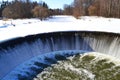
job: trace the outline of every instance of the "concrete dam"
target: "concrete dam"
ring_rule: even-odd
[[[48,56],[55,54],[53,53],[58,51],[61,55],[62,53],[62,52],[66,55],[65,51],[73,55],[74,51],[81,51],[82,53],[89,52],[99,52],[103,54],[111,55],[119,59],[120,57],[120,34],[115,33],[99,32],[80,31],[70,31],[68,32],[59,32],[47,33],[32,35],[24,37],[21,37],[6,41],[0,43],[0,80],[6,80],[9,78],[4,78],[8,75],[17,67],[24,63],[25,62],[30,60],[38,56],[39,56],[50,53],[49,54]],[[50,66],[46,64],[45,64],[41,64],[41,66]],[[51,64],[55,62],[52,59],[51,58]],[[27,65],[25,66],[29,66],[31,65]],[[64,57],[63,55],[62,58]],[[20,80],[19,78],[18,80]],[[23,80],[22,78],[21,80]]]

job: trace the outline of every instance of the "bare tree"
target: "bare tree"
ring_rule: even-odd
[[[32,4],[28,2],[27,3],[25,2],[19,1],[17,0],[15,1],[10,4],[2,11],[2,15],[3,17],[12,18],[30,18],[32,15],[31,11],[32,9]]]
[[[41,6],[37,6],[32,10],[34,17],[37,17],[41,19],[42,20],[48,17],[49,15],[49,10],[46,8]]]
[[[17,1],[18,2],[15,2],[5,8],[2,13],[2,16],[9,18],[20,18],[24,15],[21,14],[22,10],[21,11],[22,7],[21,9],[22,6],[21,3]]]
[[[74,10],[73,11],[74,15],[81,16],[79,15],[85,16],[94,15],[108,17],[116,17],[120,18],[120,0],[74,0]]]

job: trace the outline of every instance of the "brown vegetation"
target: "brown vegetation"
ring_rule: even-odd
[[[92,16],[90,15],[94,16],[92,15],[97,16],[111,17],[115,17],[120,18],[120,0],[74,0],[74,7],[75,11],[74,9],[73,12],[75,17],[80,15],[85,16]]]
[[[49,10],[47,8],[40,6],[36,6],[32,11],[32,12],[34,16],[35,17],[40,18],[42,20],[48,17],[49,17]]]
[[[10,18],[16,19],[19,18],[31,18],[36,17],[41,19],[42,20],[50,16],[55,15],[62,15],[63,14],[63,10],[59,9],[49,9],[47,4],[44,2],[39,3],[35,2],[31,2],[28,0],[16,0],[11,2],[5,1],[7,2],[2,2],[1,6],[0,7],[0,11],[1,11],[0,15],[1,17]]]
[[[11,2],[5,1],[7,2],[2,2],[1,6],[0,7],[0,16],[10,18],[28,18],[37,17],[41,19],[41,20],[53,15],[72,15],[77,18],[79,18],[79,16],[96,16],[111,17],[120,18],[120,0],[74,0],[74,2],[70,5],[66,5],[64,6],[64,10],[58,9],[49,9],[46,3],[43,2],[39,3],[35,2],[31,2],[28,0],[15,0]]]
[[[30,10],[31,10],[32,7],[30,3],[26,3],[21,1],[16,1],[12,3],[5,7],[3,11],[2,12],[2,16],[4,17],[17,19],[15,18],[28,18],[32,15]]]

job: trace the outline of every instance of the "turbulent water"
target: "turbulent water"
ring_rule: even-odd
[[[120,34],[111,33],[97,32],[57,32],[53,33],[50,33],[40,34],[23,37],[10,40],[3,42],[0,43],[0,80],[26,80],[26,77],[30,79],[27,80],[31,80],[32,79],[45,68],[49,66],[47,61],[42,63],[43,59],[39,61],[41,63],[33,63],[37,60],[36,59],[38,56],[43,57],[49,60],[49,57],[51,57],[50,59],[52,60],[51,63],[52,64],[56,62],[57,60],[53,58],[52,58],[51,54],[52,54],[58,51],[61,51],[60,54],[64,55],[63,57],[62,55],[63,59],[65,55],[64,54],[64,51],[69,51],[69,50],[73,51],[92,52],[100,52],[100,53],[113,56],[119,59],[120,57]],[[11,76],[11,79],[7,78],[11,73],[14,73],[13,76],[17,76],[19,78],[15,78]],[[34,66],[37,65],[43,67],[38,70],[38,67]],[[20,68],[20,70],[16,70],[19,68]],[[70,51],[70,53],[68,52],[70,55],[71,53]],[[46,54],[50,53],[49,54],[49,55]],[[42,56],[45,55],[47,56]],[[18,71],[17,73],[15,72]],[[31,63],[32,61],[32,65]],[[52,62],[53,60],[53,63]]]
[[[86,53],[86,52],[78,50],[67,50],[63,51],[59,51],[43,54],[42,54],[31,59],[27,61],[26,61],[18,66],[14,69],[7,75],[1,80],[32,80],[35,76],[36,78],[36,75],[42,72],[44,68],[46,68],[52,65],[52,64],[56,64],[58,62],[56,61],[66,60],[68,56],[69,57],[77,54],[82,54]]]
[[[120,60],[117,60],[113,57],[105,55],[98,53],[87,53],[85,54],[78,54],[71,57],[68,57],[67,60],[63,60],[58,62],[57,64],[53,64],[53,65],[49,67],[44,69],[41,73],[36,76],[38,77],[33,79],[36,80],[120,80]]]

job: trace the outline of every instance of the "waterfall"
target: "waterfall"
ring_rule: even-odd
[[[117,58],[120,58],[119,55],[120,57],[119,51],[120,53],[120,35],[118,34],[113,33],[97,32],[53,32],[55,33],[50,33],[40,34],[23,37],[18,38],[7,41],[0,43],[0,79],[1,79],[5,76],[17,66],[28,60],[33,58],[34,57],[38,56],[42,54],[58,51],[73,50],[78,50],[91,52],[99,52],[105,54],[111,55]]]

